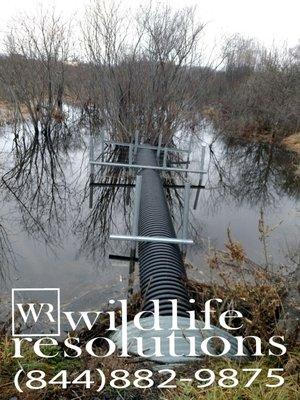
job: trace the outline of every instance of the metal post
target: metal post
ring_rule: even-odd
[[[200,165],[201,171],[203,171],[205,161],[206,145],[204,144],[202,144],[201,152],[201,156]],[[198,202],[200,193],[200,186],[196,193],[194,204],[193,208],[196,209],[197,207]],[[199,181],[198,185],[201,186],[202,186],[203,182],[203,173],[200,173]]]
[[[134,152],[133,144],[130,144],[128,148],[128,162],[131,167],[133,164],[133,150]],[[129,176],[132,177],[133,173],[133,172],[132,168],[129,168]]]
[[[184,240],[187,239],[188,233],[189,214],[189,210],[190,190],[190,183],[186,182],[185,185],[184,196],[183,215],[182,235],[182,239]],[[182,253],[185,258],[186,252],[186,245],[182,245]]]
[[[137,154],[139,139],[139,132],[135,132],[135,136],[134,147],[134,152],[135,156]]]
[[[103,133],[101,135],[101,160],[104,161],[104,149],[105,139],[104,134],[105,136],[104,130]]]
[[[133,218],[132,229],[132,233],[133,237],[138,235],[138,227],[140,207],[141,191],[142,176],[137,174],[136,178],[135,195],[134,199]],[[133,293],[134,275],[135,264],[136,252],[136,242],[132,240],[131,244],[130,259],[129,269],[128,290],[128,296],[129,296]]]
[[[163,164],[163,168],[166,168],[167,162],[167,154],[168,152],[166,148],[164,150]]]
[[[92,162],[94,161],[94,138],[92,133],[90,133],[89,144],[89,151],[90,171],[90,183],[89,202],[89,208],[91,209],[93,206],[93,194],[94,186],[93,188],[94,178],[94,174],[95,166]]]
[[[204,144],[202,144],[201,155],[201,164],[200,162],[201,170],[205,169],[204,168],[205,158],[206,149],[206,145]]]
[[[133,164],[133,153],[135,149],[135,147],[134,149],[135,144],[130,143],[128,147],[128,164],[131,165]],[[130,201],[130,190],[131,189],[127,188],[126,195],[126,205],[128,205],[129,207]],[[128,175],[130,183],[132,181],[133,173],[133,169],[131,168],[129,168],[129,172]]]
[[[159,137],[158,141],[157,154],[157,158],[158,164],[159,166],[160,156],[161,149],[162,139],[162,134],[160,134]]]
[[[190,137],[188,148],[188,155],[190,155],[192,148],[193,141],[193,137],[191,134]]]
[[[192,146],[193,138],[191,134],[190,137],[188,149],[187,161],[186,165],[186,169],[188,170],[190,164],[190,156],[192,148]],[[188,175],[188,172],[187,170],[186,175],[185,173],[187,179]]]
[[[129,165],[132,165],[133,163],[133,146],[134,145],[130,144],[128,150],[128,155]]]
[[[190,183],[186,182],[185,185],[184,196],[183,215],[183,222],[182,237],[183,239],[187,239],[188,227],[189,217],[188,219],[189,208],[190,190]]]
[[[134,202],[134,211],[132,229],[132,234],[133,236],[137,236],[138,234],[138,230],[139,214],[140,208],[141,190],[142,176],[138,174],[136,177],[135,195]],[[134,241],[133,243],[134,247],[136,245]]]

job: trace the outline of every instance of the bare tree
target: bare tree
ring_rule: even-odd
[[[233,136],[272,139],[278,142],[285,136],[295,133],[299,130],[299,92],[300,74],[299,63],[296,50],[291,51],[284,46],[280,49],[276,48],[266,49],[254,40],[242,38],[239,34],[227,40],[224,49],[224,56],[225,62],[224,69],[216,73],[215,87],[212,88],[213,93],[207,101],[214,109],[209,116],[222,132]]]
[[[16,199],[22,210],[23,221],[29,231],[40,230],[49,242],[51,237],[46,233],[46,228],[53,227],[64,218],[66,197],[68,192],[65,182],[66,151],[69,144],[69,129],[64,120],[63,106],[65,86],[65,70],[68,59],[69,41],[69,27],[53,12],[40,11],[38,17],[23,16],[17,21],[6,40],[7,56],[1,65],[0,76],[1,81],[5,87],[10,101],[13,105],[15,116],[13,151],[14,157],[14,165],[2,178],[2,187],[8,190],[8,194]]]
[[[2,69],[0,77],[10,96],[16,112],[22,121],[28,118],[36,133],[49,134],[56,123],[62,122],[63,117],[62,112],[65,78],[65,64],[68,60],[69,42],[69,28],[54,11],[50,14],[41,10],[39,16],[24,16],[15,21],[12,29],[6,40],[6,49],[7,53],[6,64]]]
[[[190,68],[200,61],[196,48],[204,25],[195,21],[195,14],[193,9],[184,9],[174,12],[169,7],[157,8],[148,7],[142,8],[136,16],[127,18],[121,17],[118,6],[114,3],[110,2],[95,1],[93,7],[89,10],[85,27],[85,41],[89,59],[94,67],[94,74],[96,86],[98,92],[90,102],[96,102],[107,131],[116,138],[128,139],[136,132],[142,134],[146,142],[155,142],[161,132],[166,143],[172,141],[173,135],[186,121],[193,103],[190,88]]]

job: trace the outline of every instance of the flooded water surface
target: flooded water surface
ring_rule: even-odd
[[[20,287],[61,287],[63,307],[74,310],[97,310],[111,298],[123,298],[127,283],[128,265],[109,260],[109,254],[128,255],[128,247],[107,240],[109,233],[126,233],[123,215],[130,214],[130,203],[123,200],[124,192],[109,189],[99,197],[99,189],[94,190],[93,208],[90,212],[87,186],[89,174],[87,140],[84,133],[79,133],[68,142],[62,140],[54,150],[55,156],[49,158],[49,148],[32,147],[30,155],[21,157],[22,162],[19,166],[17,152],[11,155],[12,135],[8,128],[3,128],[0,140],[1,170],[5,183],[2,187],[0,221],[5,241],[2,240],[2,263],[10,264],[9,271],[5,271],[5,281],[1,279],[2,311],[9,303],[10,289]],[[227,238],[228,226],[233,238],[241,242],[248,256],[258,263],[265,262],[258,221],[263,217],[265,225],[269,226],[267,241],[267,250],[270,263],[277,265],[286,264],[286,255],[299,245],[299,169],[296,155],[272,144],[244,143],[219,137],[209,126],[203,129],[202,138],[207,145],[205,188],[200,191],[197,208],[192,210],[196,194],[192,194],[190,220],[192,224],[191,233],[197,242],[188,249],[188,258],[195,266],[200,277],[204,280],[209,279],[209,271],[204,260],[210,247],[223,248]],[[193,165],[197,165],[200,149],[200,141],[194,145]],[[198,183],[197,178],[192,176],[194,183]]]

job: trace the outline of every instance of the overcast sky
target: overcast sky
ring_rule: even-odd
[[[186,5],[197,5],[197,12],[201,20],[208,23],[207,30],[207,37],[210,42],[217,41],[224,35],[229,35],[238,32],[248,37],[253,37],[259,40],[267,46],[271,46],[274,41],[278,45],[286,42],[289,47],[294,47],[297,43],[300,37],[299,21],[300,9],[300,0],[185,0],[187,1],[173,0],[171,1],[163,0],[159,2],[165,4],[170,4],[175,7],[180,7]],[[91,2],[88,0],[42,0],[0,0],[0,41],[5,34],[7,25],[11,18],[24,10],[28,13],[32,12],[39,4],[48,5],[54,5],[57,10],[62,11],[65,16],[70,16],[74,21],[79,20],[84,11],[84,7]],[[141,0],[121,1],[134,9],[141,3]],[[153,4],[158,1],[152,0]],[[1,44],[1,50],[4,50]]]

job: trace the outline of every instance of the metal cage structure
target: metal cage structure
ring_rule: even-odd
[[[188,237],[189,212],[190,194],[192,189],[197,189],[196,199],[194,205],[194,210],[197,206],[200,189],[204,188],[203,181],[203,177],[206,172],[204,169],[206,148],[205,144],[201,145],[199,165],[198,169],[189,169],[193,142],[192,137],[190,137],[189,143],[186,149],[168,147],[162,145],[162,135],[159,136],[157,146],[144,143],[139,140],[139,134],[135,135],[133,141],[129,143],[116,142],[106,139],[104,133],[100,135],[100,150],[99,154],[95,155],[95,139],[91,134],[89,148],[90,182],[90,209],[93,205],[93,192],[95,187],[105,187],[109,186],[134,188],[133,217],[130,234],[117,234],[111,233],[109,237],[112,240],[127,241],[131,242],[131,246],[130,257],[115,256],[111,255],[110,258],[121,259],[129,261],[129,291],[132,292],[132,275],[134,271],[134,266],[137,259],[136,255],[137,243],[161,243],[179,246],[184,254],[187,245],[193,244],[193,240]],[[184,189],[183,202],[183,217],[181,233],[177,238],[174,231],[174,237],[163,235],[139,235],[138,230],[140,220],[141,198],[144,171],[154,171],[158,174],[165,172],[175,172],[180,174],[184,174],[186,181],[183,185],[162,185],[165,187],[177,189],[178,188]],[[133,183],[115,183],[95,182],[95,167],[100,167],[104,170],[108,167],[128,169],[135,182]],[[112,162],[105,159],[106,150],[109,146],[125,148],[127,156],[127,162]],[[173,153],[178,153],[186,158],[176,163],[185,167],[173,166],[170,161],[168,156]],[[155,161],[145,163],[139,153],[148,151],[155,155]],[[190,173],[199,175],[199,181],[198,185],[192,185],[187,179]]]

